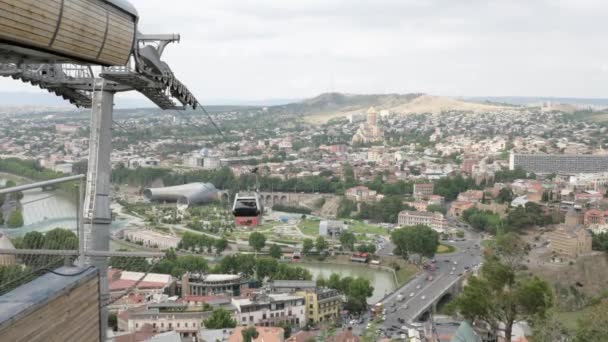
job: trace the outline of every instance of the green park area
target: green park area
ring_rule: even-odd
[[[437,248],[436,254],[443,254],[452,253],[455,251],[455,247],[450,245],[448,245],[440,244]]]

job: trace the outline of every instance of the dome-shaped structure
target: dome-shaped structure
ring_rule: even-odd
[[[0,249],[15,249],[14,245],[12,243],[8,237],[7,235],[0,233]],[[4,266],[13,265],[15,264],[15,256],[13,255],[4,254],[0,254],[0,266]]]
[[[146,199],[152,201],[162,201],[177,202],[178,205],[189,206],[193,204],[209,202],[210,201],[217,198],[218,191],[212,183],[190,183],[188,184],[158,188],[149,188],[145,189],[143,194]]]

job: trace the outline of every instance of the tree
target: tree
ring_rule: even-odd
[[[21,210],[18,209],[11,212],[8,218],[6,223],[8,228],[17,228],[22,227],[24,223],[23,216]]]
[[[432,204],[427,206],[427,211],[430,212],[437,212],[441,213],[445,215],[447,213],[447,209],[444,207],[440,205],[436,204]]]
[[[505,341],[511,342],[512,328],[515,321],[545,317],[546,312],[552,305],[552,291],[548,283],[536,277],[517,277],[515,270],[504,263],[495,255],[490,255],[486,260],[481,270],[480,276],[471,276],[461,294],[449,305],[450,309],[457,312],[465,318],[472,321],[479,320],[486,323],[497,333],[501,329],[501,324],[504,324]]]
[[[608,315],[606,314],[608,311],[608,299],[604,299],[598,304],[594,306],[584,314],[582,318],[578,321],[578,325],[574,341],[576,342],[595,341],[608,341]]]
[[[272,244],[269,249],[269,253],[271,257],[276,259],[280,259],[282,255],[282,251],[280,247],[276,244]]]
[[[592,249],[595,250],[599,251],[608,252],[608,233],[605,232],[603,233],[596,234],[592,233]]]
[[[250,234],[249,239],[249,245],[257,252],[258,252],[265,247],[266,239],[265,235],[261,233],[257,232],[254,232]]]
[[[214,244],[216,246],[214,246],[216,250],[216,254],[221,254],[228,246],[228,240],[225,238],[220,238],[222,239],[217,239]]]
[[[236,325],[236,321],[232,317],[231,313],[229,311],[222,308],[214,309],[208,319],[204,320],[203,323],[206,329],[219,329],[234,328]]]
[[[314,247],[314,243],[312,239],[307,238],[303,240],[303,252],[304,254],[308,254],[312,249]]]
[[[342,246],[349,249],[349,250],[353,250],[354,249],[354,245],[357,240],[355,236],[352,232],[346,231],[341,234],[339,239]]]
[[[422,256],[433,257],[435,254],[439,245],[439,234],[426,225],[415,225],[394,230],[391,234],[391,239],[396,247],[394,253],[403,257],[406,259],[413,253],[419,254]]]
[[[25,234],[22,241],[22,248],[25,249],[42,249],[44,244],[45,238],[45,236],[41,233],[37,231],[32,231]]]
[[[506,187],[503,187],[499,192],[495,200],[499,203],[510,203],[513,199],[513,192],[510,188]]]
[[[321,252],[327,249],[328,248],[328,244],[325,239],[321,236],[319,236],[316,240],[315,246],[318,252]]]
[[[255,327],[248,327],[250,328],[243,329],[241,332],[243,338],[243,342],[252,342],[252,340],[258,337],[258,333]]]

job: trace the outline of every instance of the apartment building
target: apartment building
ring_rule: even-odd
[[[268,294],[263,292],[254,294],[251,298],[232,298],[232,303],[236,309],[236,320],[239,325],[275,326],[284,323],[294,326],[303,327],[306,325],[305,300],[304,296],[281,293],[275,294]]]
[[[447,227],[447,221],[443,214],[434,212],[428,212],[410,211],[406,210],[400,212],[398,216],[398,224],[401,226],[410,226],[417,225],[421,224],[426,225],[439,232],[443,232]]]
[[[339,292],[335,289],[317,288],[318,289],[295,292],[305,298],[306,314],[306,321],[310,324],[314,324],[322,322],[332,321],[338,319],[340,313],[342,300]]]

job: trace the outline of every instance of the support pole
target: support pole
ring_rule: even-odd
[[[89,144],[89,156],[86,191],[84,202],[84,226],[86,250],[97,251],[109,251],[111,215],[110,206],[110,185],[111,163],[110,158],[111,152],[113,103],[114,93],[110,91],[103,91],[103,79],[101,85],[97,84],[93,97],[93,102],[91,120],[91,134]],[[88,259],[89,263],[98,269],[99,275],[100,300],[101,304],[100,313],[100,341],[107,341],[108,312],[105,305],[109,300],[109,289],[107,275],[108,261],[106,257],[95,256]]]

